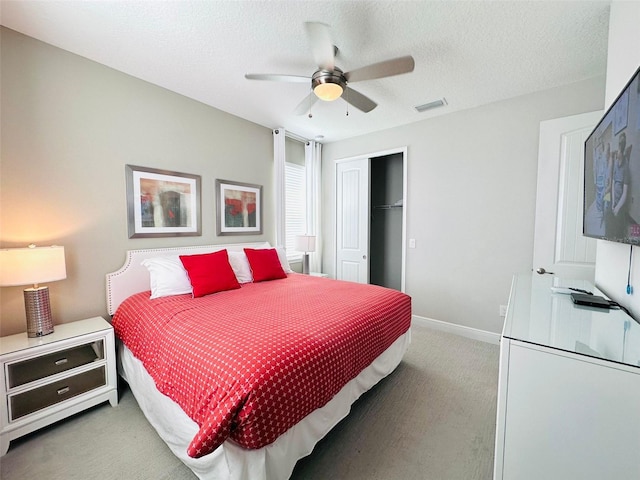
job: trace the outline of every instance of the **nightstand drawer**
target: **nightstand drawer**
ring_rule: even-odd
[[[105,367],[104,366],[51,383],[16,395],[9,396],[9,403],[10,409],[9,416],[11,421],[89,391],[100,387],[106,385],[106,374]]]
[[[37,357],[7,365],[7,376],[8,388],[12,388],[84,365],[89,364],[95,361],[104,359],[104,349],[103,340],[101,339],[94,342],[90,342],[83,345],[73,347]]]

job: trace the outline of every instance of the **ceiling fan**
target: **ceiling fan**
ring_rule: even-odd
[[[335,59],[338,49],[331,41],[328,24],[316,22],[305,22],[305,28],[311,44],[315,62],[319,67],[311,77],[294,75],[278,74],[245,74],[245,78],[252,80],[262,80],[301,83],[310,82],[312,91],[306,98],[302,100],[295,110],[295,114],[305,114],[317,100],[332,101],[342,97],[351,105],[366,113],[374,109],[378,105],[372,100],[348,86],[349,83],[392,76],[410,72],[414,70],[415,63],[413,57],[405,56],[388,60],[373,64],[348,72],[344,72],[335,65]]]

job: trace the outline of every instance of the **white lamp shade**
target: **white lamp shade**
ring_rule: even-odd
[[[340,97],[343,92],[343,88],[339,84],[335,83],[320,83],[314,88],[314,92],[319,99],[326,101],[333,101]]]
[[[316,247],[316,237],[311,235],[297,235],[295,241],[295,249],[298,251],[307,253],[310,252],[314,252]]]
[[[66,269],[64,247],[58,246],[36,247],[4,249],[0,250],[0,286],[16,286],[57,281],[66,278]]]

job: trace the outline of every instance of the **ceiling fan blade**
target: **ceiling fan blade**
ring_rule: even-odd
[[[311,93],[301,101],[295,109],[294,112],[295,115],[303,115],[309,112],[311,108],[316,102],[318,98],[312,90]]]
[[[405,56],[373,64],[349,72],[343,73],[348,82],[355,82],[392,76],[410,72],[414,70],[415,62],[412,56]]]
[[[278,81],[283,82],[308,83],[311,81],[311,77],[299,76],[295,75],[273,74],[245,74],[245,79],[256,80]]]
[[[374,109],[377,105],[376,103],[364,95],[356,91],[349,87],[347,87],[343,93],[342,96],[343,99],[353,106],[357,108],[365,113],[367,113]]]
[[[305,26],[311,46],[314,59],[319,68],[331,71],[333,71],[335,66],[335,53],[334,48],[329,31],[329,26],[323,23],[315,22],[305,22]]]

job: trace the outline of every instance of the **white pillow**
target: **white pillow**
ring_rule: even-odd
[[[253,281],[253,278],[249,262],[244,251],[228,251],[229,261],[239,283],[248,283]],[[293,272],[287,259],[285,251],[283,247],[276,247],[276,251],[282,267],[285,273],[291,273]],[[266,243],[262,246],[256,247],[259,249],[268,249],[272,248],[269,243]]]
[[[293,272],[288,261],[285,249],[281,246],[277,246],[276,249],[280,262],[285,273],[291,273]]]
[[[173,256],[159,257],[155,257],[144,260],[140,263],[149,270],[150,275],[151,299],[174,295],[192,293],[192,287],[187,273],[178,255]]]
[[[250,267],[247,257],[243,251],[228,251],[229,262],[234,272],[239,283],[249,283],[253,281],[252,273]]]

